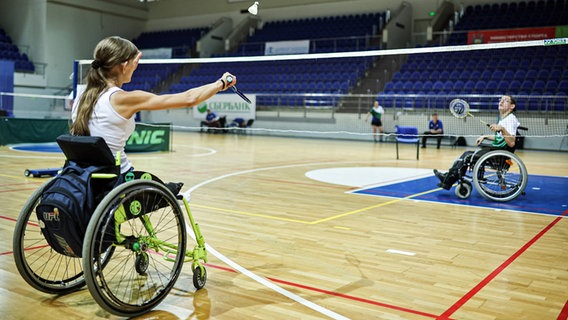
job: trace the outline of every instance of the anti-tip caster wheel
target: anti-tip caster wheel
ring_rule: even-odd
[[[201,268],[200,266],[196,266],[194,270],[193,271],[193,283],[195,288],[199,290],[200,289],[204,287],[207,279],[207,273],[205,267]]]
[[[149,265],[149,258],[147,253],[146,252],[142,252],[136,256],[135,264],[135,268],[138,274],[142,275],[146,273],[147,270]]]

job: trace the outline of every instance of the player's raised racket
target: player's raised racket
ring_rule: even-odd
[[[450,112],[457,118],[463,119],[464,118],[468,116],[475,118],[470,112],[470,108],[469,104],[465,100],[457,98],[452,100],[449,105]],[[480,122],[489,127],[491,125],[486,122],[480,119],[478,119]]]
[[[251,100],[242,93],[236,86],[232,86],[231,89],[244,100],[248,103],[250,104],[251,102]],[[233,81],[233,77],[228,75],[226,79],[228,83],[231,83]]]

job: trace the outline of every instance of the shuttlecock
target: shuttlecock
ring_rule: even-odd
[[[248,8],[248,12],[252,14],[253,15],[257,15],[258,11],[258,7],[259,3],[258,1],[255,1],[254,4],[253,4]]]

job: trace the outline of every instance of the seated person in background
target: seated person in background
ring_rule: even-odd
[[[429,122],[429,130],[425,132],[424,131],[424,136],[422,138],[422,148],[426,148],[426,142],[429,137],[427,136],[431,135],[436,137],[437,141],[437,149],[439,149],[440,148],[441,140],[443,136],[443,125],[442,121],[438,119],[438,114],[433,112],[432,117],[432,118]]]
[[[229,125],[229,127],[233,127],[246,128],[246,123],[244,119],[242,118],[235,118]]]
[[[452,166],[446,174],[434,169],[434,175],[440,179],[439,187],[449,190],[458,179],[466,173],[468,167],[467,163],[472,164],[484,154],[492,150],[502,149],[510,151],[514,151],[517,130],[520,124],[514,113],[516,109],[516,102],[514,98],[505,94],[499,101],[499,109],[500,119],[497,124],[492,124],[488,127],[495,133],[492,135],[483,135],[477,138],[476,145],[480,145],[485,139],[493,141],[490,146],[483,146],[477,152],[471,151],[464,152],[459,158],[455,160]],[[475,155],[475,159],[467,159],[473,155]]]
[[[207,109],[206,119],[200,123],[202,127],[205,126],[209,127],[220,128],[221,126],[219,119],[220,121],[220,119],[215,113],[210,110],[212,109]]]

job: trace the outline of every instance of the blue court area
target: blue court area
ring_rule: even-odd
[[[402,198],[408,197],[414,200],[420,200],[443,203],[465,205],[478,207],[528,212],[561,216],[568,208],[568,177],[560,177],[537,175],[529,175],[527,188],[525,189],[526,195],[521,195],[517,198],[509,202],[501,203],[488,200],[484,198],[473,188],[471,196],[467,199],[460,199],[454,194],[454,187],[448,191],[441,189],[439,191],[436,185],[439,181],[435,176],[426,177],[402,182],[361,189],[351,192],[357,194]]]
[[[20,151],[33,152],[59,153],[62,153],[62,151],[58,145],[58,144],[54,142],[55,143],[42,143],[24,144],[20,144],[12,146],[11,149]]]

